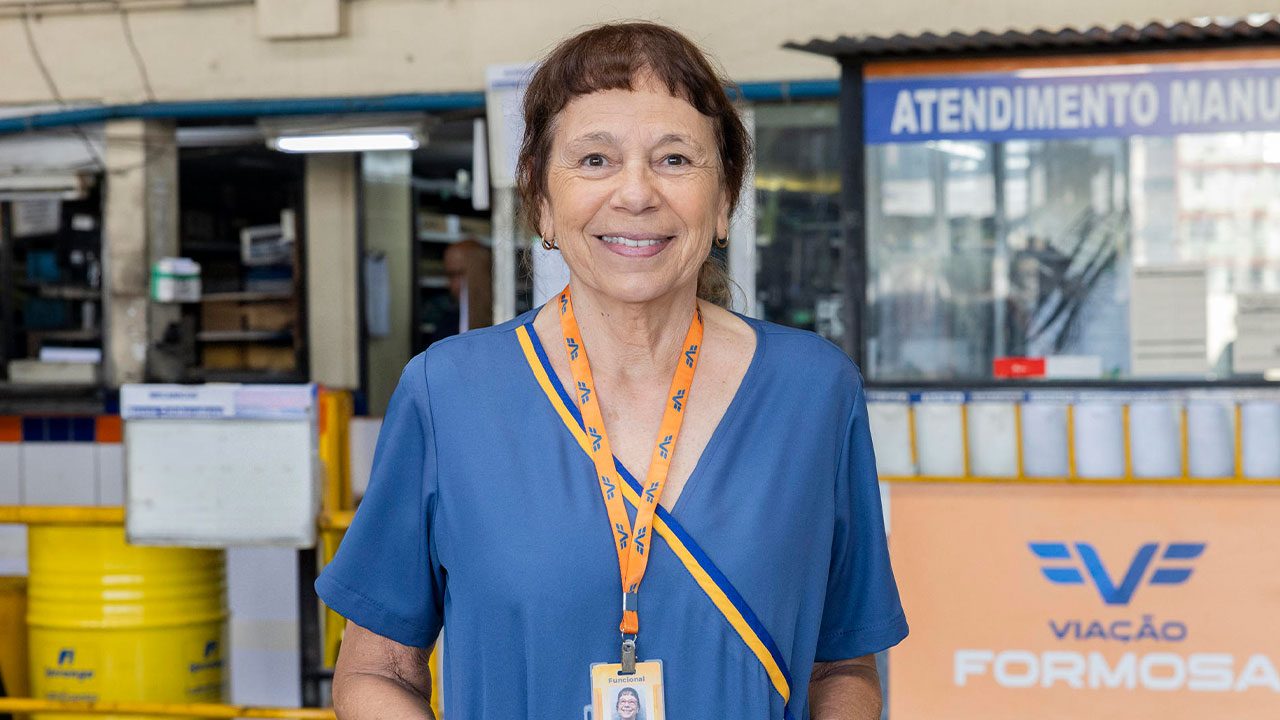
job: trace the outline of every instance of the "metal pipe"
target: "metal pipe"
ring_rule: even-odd
[[[321,531],[344,531],[350,527],[355,511],[349,510],[343,511],[332,511],[322,512],[318,520],[318,526]]]
[[[125,518],[124,507],[68,506],[0,506],[0,524],[53,525],[69,524],[88,525],[123,525]]]
[[[103,507],[93,506],[28,506],[0,505],[0,524],[16,524],[39,525],[62,524],[121,525],[125,522],[125,509],[120,506]],[[354,516],[354,510],[324,512],[317,519],[319,529],[323,532],[344,532],[350,525]]]
[[[82,107],[0,119],[0,135],[74,125],[99,123],[115,119],[149,118],[154,119],[198,119],[205,118],[340,114],[374,112],[443,112],[459,110],[482,110],[485,106],[485,94],[477,91],[410,94],[374,97],[354,97],[228,100],[216,101],[179,101]],[[739,87],[742,98],[750,101],[826,99],[835,96],[835,81],[814,80],[810,81],[743,83]],[[0,0],[0,18],[15,11],[6,9],[6,0]],[[229,3],[239,3],[243,0],[224,0]]]
[[[130,702],[66,702],[27,698],[0,698],[0,713],[63,713],[109,715],[143,715],[161,717],[194,717],[232,720],[236,718],[266,718],[282,720],[337,720],[334,711],[328,708],[292,708],[247,706],[216,704],[177,704]]]
[[[414,94],[371,97],[349,97],[163,102],[83,107],[0,119],[0,135],[76,125],[103,123],[109,120],[130,119],[191,119],[368,113],[421,112],[442,112],[456,110],[478,110],[484,107],[484,92],[454,92],[448,93]]]

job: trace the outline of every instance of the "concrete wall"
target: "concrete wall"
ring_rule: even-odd
[[[372,286],[385,280],[389,334],[375,337],[371,328],[367,344],[368,382],[367,393],[369,414],[380,416],[384,414],[404,364],[409,360],[412,350],[411,306],[418,294],[411,284],[417,273],[412,263],[412,244],[414,240],[411,188],[412,160],[408,152],[373,152],[361,154],[362,212],[364,254],[379,254],[386,259],[386,278],[365,277],[365,292],[376,292]],[[366,303],[366,310],[377,303]]]
[[[765,0],[648,0],[623,4],[580,0],[307,0],[222,1],[204,7],[149,9],[130,0],[117,3],[129,11],[125,21],[106,3],[85,4],[84,10],[24,16],[23,5],[38,8],[44,3],[0,1],[0,105],[47,102],[54,96],[35,59],[39,54],[63,99],[114,103],[159,100],[365,95],[481,89],[486,65],[534,60],[562,37],[585,25],[621,18],[655,19],[675,24],[717,56],[734,80],[745,81],[836,77],[836,64],[826,59],[780,48],[783,41],[851,34],[1079,26],[1184,19],[1205,15],[1236,16],[1266,9],[1258,0],[1083,0],[1070,3],[955,0],[909,0],[875,3],[817,0],[784,3]],[[127,36],[131,35],[142,65],[137,64]]]

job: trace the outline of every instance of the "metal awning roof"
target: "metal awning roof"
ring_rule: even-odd
[[[873,35],[843,36],[829,40],[816,38],[804,43],[788,42],[784,47],[842,59],[867,60],[905,58],[1084,52],[1143,49],[1152,50],[1206,48],[1280,43],[1280,16],[1269,14],[1258,14],[1240,18],[1205,18],[1168,24],[1153,22],[1141,27],[1128,24],[1111,27],[1096,26],[1085,30],[1067,27],[1056,30],[1008,31],[997,33],[982,31],[971,33],[954,32],[944,35],[927,32],[917,35],[897,34],[887,37]]]

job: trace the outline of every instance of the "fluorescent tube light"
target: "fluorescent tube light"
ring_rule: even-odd
[[[269,142],[272,148],[283,152],[292,153],[351,152],[400,150],[413,150],[419,147],[419,141],[413,132],[401,131],[399,132],[378,132],[335,134],[288,135],[278,137]]]

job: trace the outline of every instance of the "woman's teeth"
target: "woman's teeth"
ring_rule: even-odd
[[[647,240],[633,240],[628,238],[615,236],[600,236],[604,242],[624,245],[628,247],[646,247],[656,245],[666,241],[661,239]]]

